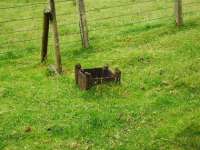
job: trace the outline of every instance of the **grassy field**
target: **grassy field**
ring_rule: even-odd
[[[40,64],[40,55],[42,24],[42,13],[44,5],[24,8],[0,9],[0,22],[12,19],[21,19],[29,17],[38,18],[21,21],[12,21],[0,24],[0,47],[0,149],[5,150],[40,150],[84,149],[149,150],[200,150],[200,24],[199,3],[185,4],[192,2],[198,2],[198,0],[184,0],[184,26],[180,28],[175,27],[173,15],[173,1],[162,1],[142,2],[145,0],[132,0],[133,5],[99,10],[106,7],[127,4],[128,0],[119,1],[113,0],[86,0],[88,24],[90,31],[90,49],[81,48],[80,36],[76,34],[72,35],[69,33],[79,32],[77,10],[71,2],[63,3],[57,3],[58,24],[61,37],[61,47],[64,72],[63,76],[47,76],[47,66],[54,63],[54,49],[51,41],[49,56],[47,64]],[[74,82],[74,66],[78,63],[85,67],[103,66],[108,63],[111,68],[119,67],[122,71],[122,85],[113,84],[97,86],[86,92],[80,91]],[[0,8],[18,5],[25,5],[38,2],[46,2],[46,0],[0,0]],[[99,19],[131,13],[134,15],[108,19]],[[34,28],[38,29],[30,32],[25,30]],[[37,39],[32,41],[16,42],[30,39]],[[12,33],[19,30],[20,32]],[[67,15],[59,15],[63,13]]]

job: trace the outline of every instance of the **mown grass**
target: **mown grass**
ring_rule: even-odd
[[[169,16],[173,14],[173,8],[152,13],[143,14],[141,11],[173,6],[173,1],[164,2],[154,1],[150,3],[142,3],[126,8],[114,8],[106,10],[98,10],[88,14],[88,20],[132,12],[136,15],[116,19],[88,22],[90,30],[101,29],[90,33],[90,49],[81,49],[81,42],[69,42],[80,40],[79,35],[66,35],[61,37],[62,58],[64,71],[63,76],[48,76],[46,71],[49,64],[54,64],[54,49],[51,45],[47,64],[40,64],[40,40],[42,20],[30,20],[26,22],[13,22],[0,25],[0,43],[12,40],[6,48],[1,48],[0,61],[0,149],[6,149],[10,150],[19,149],[120,149],[173,149],[177,150],[192,149],[196,150],[200,149],[200,71],[200,51],[199,35],[200,25],[198,9],[200,5],[184,6],[184,12],[193,11],[193,13],[184,16],[184,26],[180,28],[175,27],[173,18],[164,18],[151,21],[151,18],[156,18],[162,16]],[[74,75],[73,68],[76,63],[80,63],[85,67],[103,66],[108,63],[112,68],[119,67],[122,71],[122,85],[113,84],[97,86],[86,92],[80,90],[74,83]],[[37,6],[36,8],[7,10],[0,14],[0,21],[12,18],[35,17],[42,18],[42,10],[44,6]],[[117,4],[114,0],[107,1],[103,0],[96,1],[86,0],[88,9],[110,6]],[[75,14],[76,10],[71,3],[58,3],[57,8],[58,14],[63,12]],[[32,3],[32,0],[11,0],[1,0],[2,7]],[[62,26],[59,29],[61,35],[79,31],[78,25]],[[74,15],[70,17],[65,16],[58,16],[58,24],[77,22],[78,16]],[[26,29],[30,27],[38,27],[40,31],[19,33],[9,35],[5,33],[21,29]],[[118,28],[112,28],[116,25],[130,23],[145,19],[145,22],[125,26]],[[15,40],[24,40],[38,37],[38,41],[19,43],[14,43]],[[123,0],[124,4],[129,0]],[[193,2],[188,0],[184,2]]]

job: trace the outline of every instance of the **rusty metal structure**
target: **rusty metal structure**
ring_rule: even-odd
[[[76,85],[78,85],[79,86],[81,90],[87,90],[91,88],[91,87],[96,85],[99,84],[110,83],[108,82],[120,83],[121,81],[121,71],[117,68],[116,68],[114,73],[110,70],[108,66],[105,66],[101,68],[100,68],[82,69],[81,65],[80,64],[76,64],[78,65],[75,65],[75,77]]]

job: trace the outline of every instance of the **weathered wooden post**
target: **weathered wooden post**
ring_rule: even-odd
[[[75,65],[75,79],[77,86],[78,84],[78,75],[80,68],[81,70],[81,66],[82,65],[79,64]]]
[[[80,27],[80,33],[82,42],[83,48],[88,48],[89,46],[88,30],[86,15],[84,0],[77,0],[78,2],[79,9],[80,19],[80,25],[79,23]]]
[[[50,16],[50,10],[45,9],[44,11],[44,15],[42,16],[44,16],[43,21],[43,29],[42,44],[41,59],[41,61],[42,63],[46,61],[47,59],[48,43],[49,26]]]
[[[62,69],[61,58],[60,48],[59,39],[59,35],[57,25],[56,13],[55,2],[54,0],[49,0],[50,7],[51,13],[51,20],[53,31],[54,37],[55,47],[56,63],[56,71],[60,74],[62,73]]]
[[[176,25],[179,27],[183,25],[183,19],[182,4],[182,0],[175,0],[175,13],[176,21]]]
[[[85,81],[86,84],[84,86],[84,90],[88,90],[91,86],[91,81],[92,77],[91,73],[87,72],[85,72],[86,78],[86,83]]]

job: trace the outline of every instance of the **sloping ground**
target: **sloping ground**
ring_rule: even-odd
[[[63,76],[52,77],[47,75],[46,67],[54,62],[54,55],[52,45],[50,49],[48,64],[42,66],[39,62],[40,48],[40,40],[13,45],[9,43],[10,46],[1,49],[2,54],[0,54],[0,149],[79,149],[174,149],[178,150],[187,149],[192,149],[196,150],[200,149],[200,76],[200,45],[199,41],[200,37],[200,24],[198,12],[184,16],[185,24],[182,28],[178,29],[174,26],[174,20],[170,18],[154,20],[132,25],[127,25],[121,28],[112,28],[114,21],[101,21],[101,24],[97,22],[93,24],[89,23],[90,27],[94,29],[100,25],[103,30],[99,30],[90,33],[90,40],[91,48],[87,49],[82,49],[80,43],[75,42],[71,43],[70,40],[76,40],[80,37],[64,37],[61,39],[63,64],[65,72]],[[102,66],[105,64],[110,64],[111,68],[118,67],[122,70],[122,85],[116,85],[113,84],[97,86],[86,92],[82,92],[75,86],[73,69],[75,64],[80,62],[84,67]],[[20,23],[0,24],[0,31],[6,33],[13,30],[13,26],[21,26],[22,29],[26,24]],[[16,38],[25,39],[32,36],[36,33],[38,37],[42,33],[38,31],[31,34],[26,33],[22,34],[10,36],[14,42]],[[8,11],[1,15],[2,20],[6,18],[12,14],[14,17],[26,15],[19,7],[18,13]],[[104,7],[105,1],[99,1],[98,5],[88,0],[86,5],[90,8],[97,7]],[[65,27],[60,28],[61,35],[75,30],[76,26],[65,29]],[[4,0],[0,4],[6,7],[18,1],[8,2]],[[0,42],[5,42],[9,36],[0,34]],[[105,17],[104,14],[89,14],[88,17]],[[68,5],[68,12],[74,12],[72,5]],[[27,25],[35,25],[37,22],[29,20]],[[190,9],[196,11],[199,7],[199,3]],[[59,5],[58,10],[65,10],[65,5]],[[26,11],[33,15],[39,16],[40,12],[33,14],[27,9]],[[123,22],[129,22],[131,18],[125,18]],[[20,1],[22,5],[30,2],[28,1]],[[161,3],[155,2],[156,7],[160,7]],[[104,13],[112,16],[111,10]],[[165,14],[164,10],[155,15]],[[143,8],[149,8],[149,5],[144,4]],[[120,8],[112,8],[113,11],[118,11]],[[121,8],[123,12],[127,10]],[[57,20],[62,20],[64,17]]]

